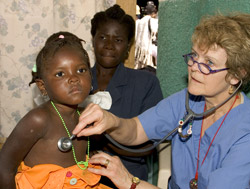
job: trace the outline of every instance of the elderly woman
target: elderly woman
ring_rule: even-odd
[[[86,136],[106,132],[113,138],[124,145],[137,145],[148,140],[158,140],[162,138],[169,132],[180,125],[179,129],[180,135],[174,133],[170,138],[172,142],[172,175],[169,182],[169,188],[231,188],[249,188],[250,174],[250,123],[248,119],[250,112],[250,101],[240,89],[250,81],[250,14],[238,14],[230,16],[217,15],[203,19],[193,32],[191,53],[183,55],[185,62],[188,66],[188,88],[181,91],[161,101],[157,105],[138,116],[131,119],[122,119],[102,110],[96,105],[91,105],[82,113],[79,123],[73,132],[79,136]],[[158,188],[143,181],[137,184],[134,177],[124,169],[117,157],[111,157],[103,152],[92,157],[90,163],[106,164],[107,166],[99,170],[88,168],[95,173],[108,176],[119,188]],[[191,116],[190,121],[181,121],[187,113],[185,98],[188,91],[188,104],[192,111],[201,114],[198,118]],[[93,127],[85,128],[87,124],[94,122]]]

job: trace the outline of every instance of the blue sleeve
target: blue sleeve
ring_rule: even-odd
[[[138,117],[147,135],[150,140],[156,140],[161,139],[169,132],[173,129],[178,126],[179,118],[180,120],[183,116],[185,111],[185,99],[186,89],[185,89],[169,97],[164,99],[157,104],[156,106],[151,108],[140,115]],[[170,139],[172,138],[168,138],[168,140]]]

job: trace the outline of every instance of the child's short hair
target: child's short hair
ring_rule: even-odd
[[[65,32],[61,31],[60,32],[52,34],[46,41],[45,45],[40,51],[37,56],[36,61],[36,71],[32,70],[32,79],[30,83],[28,84],[30,85],[33,83],[35,83],[36,79],[41,79],[44,69],[46,62],[50,59],[62,48],[66,46],[74,48],[82,52],[84,58],[86,58],[86,62],[89,68],[90,68],[90,62],[89,57],[87,52],[83,47],[82,42],[86,42],[75,35],[69,32]]]

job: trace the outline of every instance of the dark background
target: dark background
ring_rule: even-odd
[[[137,0],[137,4],[140,8],[141,15],[139,16],[142,17],[146,14],[145,12],[145,8],[147,4],[147,2],[150,0]],[[159,3],[158,0],[152,0],[156,6],[156,7],[158,11],[158,7]]]
[[[149,0],[137,0],[137,5],[139,5],[141,7],[145,7],[147,3]],[[158,4],[159,4],[158,0],[152,0],[158,9]]]

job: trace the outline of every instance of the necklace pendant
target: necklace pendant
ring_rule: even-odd
[[[198,187],[198,183],[197,179],[193,178],[194,179],[191,179],[189,184],[190,188],[191,189],[197,189]]]
[[[189,128],[187,131],[187,134],[190,135],[192,134],[192,125],[190,123]]]

